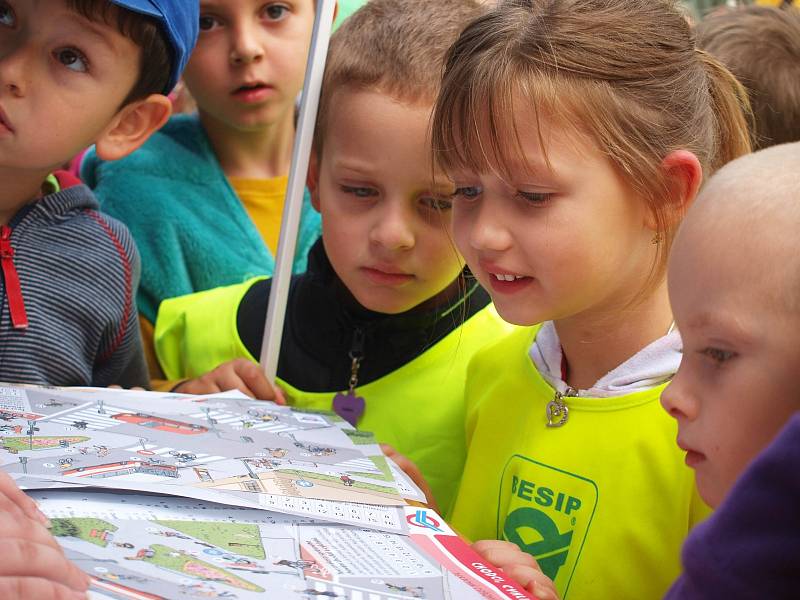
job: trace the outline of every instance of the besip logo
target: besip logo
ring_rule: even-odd
[[[407,516],[407,521],[409,524],[417,527],[429,529],[438,532],[443,532],[440,526],[441,524],[438,520],[428,514],[427,510],[417,510],[415,513]]]

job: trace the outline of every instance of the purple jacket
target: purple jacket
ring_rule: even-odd
[[[693,530],[683,547],[684,572],[665,596],[665,600],[797,600],[800,596],[800,413],[796,413],[783,430],[746,470],[714,515]]]

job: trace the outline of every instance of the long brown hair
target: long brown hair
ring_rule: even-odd
[[[683,207],[677,207],[660,163],[673,150],[685,149],[695,153],[707,175],[736,157],[750,151],[749,108],[746,91],[720,63],[695,47],[692,29],[674,2],[663,0],[502,0],[494,9],[472,21],[449,51],[442,86],[434,112],[432,132],[435,160],[447,171],[466,169],[473,172],[510,172],[510,165],[524,159],[515,112],[515,103],[524,102],[534,110],[537,119],[544,116],[589,133],[627,182],[647,203],[657,223],[661,242],[651,277],[651,284],[662,279],[669,249]]]

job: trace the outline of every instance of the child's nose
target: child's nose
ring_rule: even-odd
[[[512,244],[511,235],[509,231],[504,225],[496,207],[491,207],[484,202],[479,208],[475,209],[471,219],[454,219],[454,228],[465,227],[469,228],[469,240],[471,245],[475,250],[504,251],[510,248]]]
[[[27,87],[27,82],[31,70],[27,64],[27,59],[24,53],[12,51],[13,52],[5,53],[0,57],[0,88],[4,94],[8,93],[14,96],[19,97],[23,96]]]
[[[660,400],[663,407],[670,415],[677,420],[693,420],[697,415],[697,403],[692,399],[692,395],[685,384],[685,380],[686,376],[681,374],[680,369],[662,393]]]
[[[230,54],[230,62],[235,65],[248,64],[262,60],[264,56],[264,50],[262,44],[260,44],[256,36],[242,28],[238,32]]]
[[[409,249],[413,247],[415,243],[415,236],[411,226],[409,218],[401,208],[397,207],[387,207],[376,221],[370,233],[370,240],[388,249],[395,250]]]

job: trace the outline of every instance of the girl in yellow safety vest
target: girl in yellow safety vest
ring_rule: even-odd
[[[508,0],[473,22],[450,50],[433,120],[433,141],[437,161],[455,182],[453,237],[476,278],[490,293],[501,317],[523,328],[478,352],[467,372],[467,460],[452,516],[453,527],[472,539],[507,540],[534,557],[565,600],[659,599],[679,571],[679,550],[690,527],[708,511],[696,494],[692,473],[675,443],[676,425],[659,404],[659,394],[680,365],[681,343],[669,308],[664,267],[674,232],[706,175],[749,149],[746,95],[732,75],[711,57],[695,49],[692,31],[678,8],[666,0]],[[502,564],[507,544],[483,542],[478,549]]]

